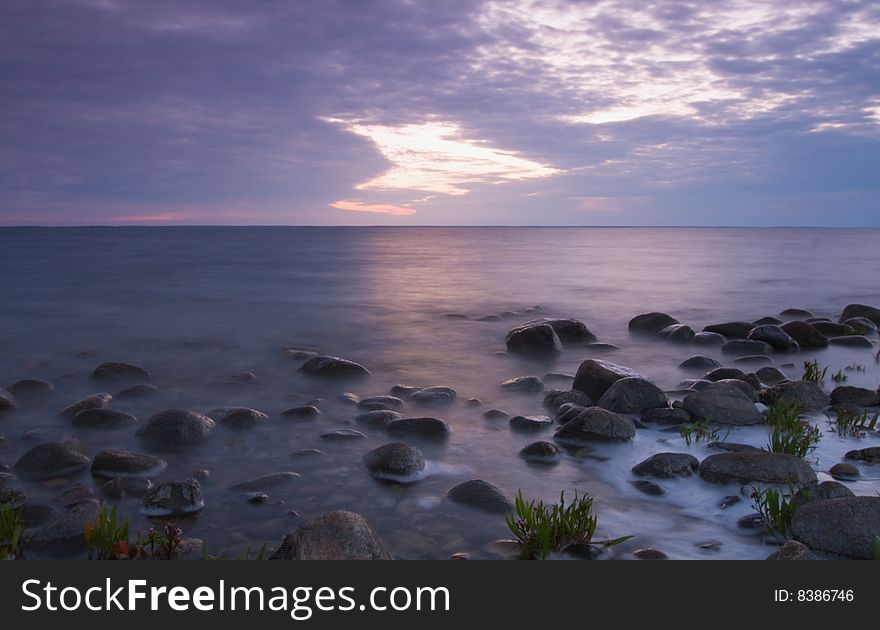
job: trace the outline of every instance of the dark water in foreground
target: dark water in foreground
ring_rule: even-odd
[[[129,429],[108,432],[78,431],[56,413],[59,408],[103,388],[88,377],[102,361],[125,361],[147,367],[163,395],[148,401],[113,404],[144,419],[164,407],[182,406],[205,412],[222,405],[244,405],[275,413],[302,400],[321,398],[322,416],[314,423],[296,423],[274,416],[259,428],[242,432],[221,427],[205,445],[163,455],[170,466],[159,480],[188,477],[194,469],[209,468],[204,511],[180,523],[188,535],[204,538],[212,551],[234,554],[267,541],[271,548],[300,522],[289,509],[307,518],[342,507],[366,514],[397,557],[442,558],[459,551],[492,558],[491,541],[508,536],[503,519],[451,505],[442,498],[453,484],[479,476],[507,490],[554,501],[562,489],[593,493],[601,537],[631,534],[637,537],[613,553],[626,558],[637,547],[658,547],[673,557],[765,558],[774,548],[736,529],[736,520],[750,511],[748,499],[724,511],[717,506],[721,498],[737,489],[713,486],[695,478],[661,483],[668,494],[650,498],[631,487],[631,467],[656,451],[687,450],[702,458],[708,451],[701,445],[687,447],[677,433],[641,429],[632,444],[598,447],[595,459],[567,458],[554,467],[534,467],[516,456],[522,445],[552,436],[512,434],[506,422],[483,420],[481,413],[492,406],[516,414],[543,413],[540,394],[503,393],[498,383],[517,374],[573,373],[589,351],[571,346],[552,364],[496,355],[510,326],[535,316],[570,316],[583,320],[601,341],[622,346],[609,359],[641,371],[667,390],[691,376],[676,366],[697,352],[722,358],[719,352],[629,336],[625,325],[632,316],[650,310],[666,311],[697,329],[709,323],[774,315],[790,306],[835,318],[848,302],[880,304],[878,230],[755,229],[357,228],[121,228],[113,229],[0,229],[0,387],[25,377],[51,380],[57,388],[44,407],[32,407],[0,418],[0,461],[10,464],[35,443],[77,434],[92,454],[107,446],[145,450]],[[392,440],[381,430],[360,427],[367,440],[328,444],[319,434],[350,425],[357,410],[337,398],[347,388],[363,396],[385,393],[395,383],[451,386],[460,393],[457,402],[439,410],[406,409],[408,415],[436,415],[448,421],[453,432],[446,444],[419,444],[428,460],[427,476],[412,485],[388,484],[371,478],[360,461],[364,452]],[[280,349],[298,345],[363,362],[374,374],[368,381],[347,387],[304,380]],[[300,480],[270,495],[268,504],[253,507],[225,487],[243,478],[283,470],[301,472]],[[870,351],[834,348],[814,354],[831,373],[857,362],[867,370],[850,374],[848,384],[877,387],[880,371]],[[829,432],[822,417],[814,419],[826,435],[811,461],[824,472],[854,444]],[[873,494],[880,486],[877,472],[864,467],[862,480],[849,486],[858,494]],[[149,527],[136,499],[124,499],[119,510],[132,516],[135,529]],[[739,429],[728,439],[760,445],[766,442],[766,429]],[[241,370],[255,372],[257,384],[231,388],[217,385]],[[776,355],[777,365],[795,362],[791,377],[812,354]],[[325,456],[306,461],[292,459],[291,451],[319,447]],[[720,540],[721,552],[708,552],[695,545]],[[34,485],[27,492],[35,498],[50,491]],[[481,316],[508,313],[499,321],[477,321]],[[469,396],[483,400],[483,407],[467,406]],[[75,481],[93,484],[87,473]]]

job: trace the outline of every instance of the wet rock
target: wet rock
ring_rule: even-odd
[[[219,411],[222,413],[216,414],[220,423],[226,426],[237,429],[242,429],[251,428],[260,424],[268,419],[268,415],[255,409],[244,407],[235,407],[233,408],[225,408]]]
[[[854,329],[847,325],[826,321],[816,321],[811,324],[813,327],[827,338],[854,334]]]
[[[349,392],[346,392],[340,395],[339,400],[345,403],[355,405],[360,401],[360,397],[353,393]]]
[[[744,393],[752,402],[757,402],[759,398],[755,385],[760,385],[756,380],[754,386],[743,378],[747,375],[743,375],[736,378],[717,381],[709,388],[712,389],[720,389],[725,387],[729,387],[737,389]]]
[[[661,330],[657,335],[661,338],[676,342],[688,342],[692,340],[695,335],[694,330],[689,326],[682,324],[673,324]]]
[[[272,556],[272,560],[392,560],[391,555],[381,540],[371,528],[364,517],[352,512],[340,510],[328,513],[304,523],[294,532],[286,536],[278,549]]]
[[[863,336],[857,335],[848,335],[850,336],[832,337],[828,340],[830,344],[836,346],[852,348],[861,348],[872,349],[873,345],[869,339]]]
[[[715,382],[722,380],[733,379],[744,375],[744,371],[738,368],[726,367],[722,367],[711,370],[704,375],[704,379]]]
[[[860,496],[816,501],[799,505],[795,511],[792,521],[791,528],[795,538],[811,548],[857,558],[870,559],[874,558],[876,536],[880,536],[880,497],[872,496]]]
[[[543,441],[537,441],[531,443],[522,449],[518,454],[527,461],[533,463],[552,464],[558,462],[561,457],[561,451],[559,447],[551,442]]]
[[[836,481],[827,481],[820,483],[815,481],[807,484],[796,493],[794,501],[798,506],[813,501],[821,501],[831,499],[850,497],[855,496],[853,492],[843,484]]]
[[[652,312],[638,315],[631,319],[628,324],[628,329],[632,332],[656,335],[662,330],[670,326],[681,323],[676,319],[668,314],[657,312]]]
[[[377,477],[386,479],[413,475],[425,469],[425,460],[421,451],[417,448],[402,442],[394,442],[379,447],[364,455],[363,462],[367,469]]]
[[[65,508],[73,505],[83,500],[94,498],[94,496],[89,488],[82,484],[78,483],[74,483],[65,488],[52,499],[53,503]]]
[[[737,495],[729,495],[724,497],[719,504],[720,509],[726,509],[740,503],[743,499]]]
[[[291,483],[300,477],[299,473],[288,471],[282,471],[267,474],[247,479],[236,483],[230,486],[230,490],[242,492],[265,491]]]
[[[585,407],[592,405],[592,401],[588,395],[578,390],[573,389],[571,390],[552,390],[548,391],[543,400],[543,405],[551,410],[558,411],[561,406],[569,403]]]
[[[509,424],[512,430],[525,432],[539,430],[552,426],[553,422],[548,416],[540,415],[530,415],[528,416],[516,416],[510,419]]]
[[[748,355],[735,358],[733,362],[737,364],[754,365],[766,365],[772,363],[773,359],[766,355]]]
[[[645,423],[652,423],[662,425],[678,425],[691,423],[693,419],[690,413],[686,410],[682,408],[663,407],[659,408],[649,409],[643,412],[641,416],[641,421]]]
[[[93,475],[111,478],[122,477],[152,477],[161,473],[166,467],[166,462],[159,458],[146,454],[119,449],[107,449],[96,454],[92,462],[91,471]]]
[[[355,378],[368,376],[371,374],[367,368],[355,362],[338,357],[330,356],[315,356],[308,359],[299,369],[302,373],[312,376],[331,379]]]
[[[549,325],[554,331],[562,342],[567,343],[583,343],[595,341],[596,337],[587,327],[584,323],[578,320],[570,318],[541,318],[527,322],[520,326]]]
[[[366,435],[359,431],[351,429],[344,428],[321,434],[320,437],[325,440],[330,441],[342,442],[349,441],[366,439]]]
[[[729,354],[742,355],[765,355],[773,351],[771,346],[765,342],[761,341],[745,339],[732,339],[726,343],[721,347],[721,351]]]
[[[817,348],[824,348],[828,346],[828,338],[812,324],[801,321],[792,321],[781,325],[781,329],[798,343],[800,347],[804,349]]]
[[[54,390],[54,386],[47,381],[36,379],[24,379],[15,382],[8,386],[7,393],[19,398],[35,398],[50,395]],[[0,399],[2,395],[3,390],[0,390]],[[3,402],[0,402],[1,407]]]
[[[544,384],[540,377],[534,376],[521,376],[516,378],[508,379],[501,383],[501,388],[511,391],[530,393],[539,392],[543,390]]]
[[[642,549],[639,549],[633,552],[633,556],[641,560],[664,560],[668,559],[668,555],[662,551],[652,548],[646,548]]]
[[[481,400],[477,398],[468,398],[466,402],[469,406],[474,407],[478,407],[482,405],[482,400]]]
[[[104,408],[109,408],[110,404],[112,400],[112,396],[108,393],[99,393],[87,397],[67,407],[60,412],[62,416],[72,419],[79,412],[87,409]]]
[[[166,409],[155,414],[150,418],[145,426],[138,430],[137,436],[143,440],[164,447],[186,446],[199,443],[207,439],[215,429],[216,425],[211,418],[190,410],[182,409]]]
[[[107,430],[130,426],[137,424],[137,418],[131,414],[117,410],[106,408],[95,408],[93,409],[85,409],[77,413],[72,420],[74,426],[79,428]]]
[[[852,405],[860,407],[869,407],[880,406],[880,394],[876,391],[864,388],[846,385],[837,387],[831,392],[830,399],[831,405]]]
[[[817,556],[806,546],[799,542],[793,540],[789,540],[776,551],[769,556],[766,560],[818,560]]]
[[[323,452],[318,449],[310,448],[305,449],[299,449],[293,452],[289,455],[293,458],[298,459],[308,459],[323,456]]]
[[[623,366],[607,361],[596,359],[587,359],[580,364],[573,383],[572,388],[585,393],[593,400],[598,400],[617,381],[623,378],[632,377],[645,378],[640,374]]]
[[[865,448],[848,451],[845,455],[846,459],[865,462],[869,464],[876,464],[880,463],[880,447],[876,446]]]
[[[767,529],[765,520],[761,514],[757,513],[751,513],[753,514],[748,514],[737,520],[737,528],[757,534],[764,533]]]
[[[700,355],[696,355],[690,357],[679,364],[679,367],[685,369],[712,369],[720,367],[721,365],[718,361],[710,357]]]
[[[99,490],[102,496],[111,499],[121,499],[127,497],[143,497],[147,492],[153,488],[153,484],[149,479],[138,477],[118,477],[109,480],[100,486]]]
[[[620,347],[614,344],[597,342],[593,342],[585,345],[583,349],[588,352],[599,353],[607,353],[614,352],[620,350]]]
[[[859,477],[860,473],[858,468],[852,464],[842,463],[837,463],[830,468],[829,472],[833,478],[846,481],[852,481]]]
[[[266,503],[269,498],[268,494],[259,492],[251,492],[246,494],[246,499],[248,504],[255,505],[262,505]]]
[[[520,326],[512,329],[506,335],[506,344],[508,352],[515,354],[553,355],[561,353],[562,348],[561,342],[557,334],[551,326],[546,324]]]
[[[707,443],[707,448],[729,452],[742,452],[746,451],[755,452],[763,452],[761,448],[750,445],[726,441],[715,441]]]
[[[501,420],[506,419],[510,416],[506,412],[496,409],[490,409],[482,414],[483,418],[490,420]]]
[[[115,395],[117,398],[125,400],[149,398],[157,395],[160,393],[160,389],[155,385],[148,383],[138,383],[125,388]]]
[[[399,435],[406,435],[428,439],[446,439],[450,433],[450,429],[446,422],[440,419],[429,417],[408,417],[392,421],[387,427],[388,433]]]
[[[682,407],[698,420],[706,420],[722,424],[741,425],[750,425],[762,423],[764,419],[752,400],[740,389],[734,386],[716,383],[712,386],[688,395],[682,401]]]
[[[711,386],[713,382],[705,379],[685,379],[678,384],[677,389],[681,391],[690,390],[696,391]]]
[[[372,396],[360,400],[357,404],[358,407],[365,410],[388,410],[401,408],[404,404],[403,400],[394,396]]]
[[[772,385],[778,384],[781,381],[787,380],[786,375],[777,368],[770,366],[765,366],[756,370],[755,374],[761,383]]]
[[[394,421],[406,417],[401,413],[389,410],[376,410],[361,413],[355,416],[354,420],[357,423],[372,427],[385,429]]]
[[[390,392],[393,396],[398,397],[405,400],[409,398],[412,394],[420,390],[422,388],[406,385],[398,384],[391,387]]]
[[[635,437],[635,426],[629,418],[599,407],[589,407],[580,412],[574,419],[570,420],[558,428],[554,436],[560,443],[578,446],[595,442],[619,442],[628,441]]]
[[[418,404],[427,405],[448,404],[455,400],[457,396],[456,391],[450,387],[440,386],[432,386],[420,389],[410,394],[409,400]]]
[[[60,443],[44,443],[36,446],[27,451],[15,464],[13,470],[17,475],[34,479],[50,479],[56,477],[64,477],[78,473],[87,468],[91,462],[86,455],[70,447]]]
[[[703,331],[695,334],[691,341],[692,344],[702,346],[721,346],[728,340],[723,335],[716,333]]]
[[[699,469],[701,478],[708,482],[720,484],[761,482],[771,484],[789,484],[800,486],[816,480],[816,474],[803,459],[790,454],[756,451],[727,452],[709,456],[702,461]]]
[[[841,323],[842,322],[852,318],[862,317],[868,319],[880,327],[880,309],[871,306],[860,304],[849,304],[844,309],[840,318]]]
[[[668,407],[669,403],[665,393],[658,387],[644,378],[632,377],[627,377],[615,381],[606,391],[597,402],[596,405],[605,409],[618,413],[637,414],[651,408]]]
[[[782,325],[783,321],[775,317],[767,316],[762,318],[755,320],[751,323],[755,326],[773,325],[777,326]]]
[[[95,368],[92,374],[92,378],[98,380],[122,380],[143,382],[152,380],[150,374],[144,369],[138,366],[126,363],[118,362],[108,362],[100,365]]]
[[[814,316],[810,311],[804,309],[796,308],[788,308],[780,312],[780,317],[788,319],[803,319],[810,318]]]
[[[493,484],[480,479],[475,479],[458,484],[448,491],[447,496],[451,501],[487,512],[494,513],[505,513],[513,510],[513,501],[499,488]]]
[[[760,341],[769,344],[772,348],[778,352],[787,352],[799,350],[799,344],[781,328],[776,325],[761,325],[754,328],[750,331],[747,337],[748,340]]]
[[[73,505],[37,530],[29,538],[27,545],[28,549],[38,553],[55,556],[69,556],[86,550],[86,543],[83,533],[85,526],[94,523],[100,515],[100,505],[97,499],[88,499]]]
[[[754,326],[749,322],[738,321],[736,322],[726,322],[718,324],[709,325],[703,328],[703,332],[711,332],[722,335],[729,339],[745,339]]]
[[[165,482],[149,490],[143,497],[141,511],[145,515],[153,517],[161,517],[191,514],[199,511],[205,507],[200,484],[194,477],[186,480]]]
[[[679,477],[689,477],[699,469],[699,462],[693,455],[682,453],[658,453],[641,462],[632,468],[632,472],[639,476],[647,476],[664,479],[669,479]]]
[[[654,482],[646,480],[635,480],[630,482],[637,490],[649,496],[661,496],[665,494],[663,488]]]
[[[776,385],[763,391],[761,398],[762,402],[769,406],[777,402],[795,403],[801,412],[818,411],[825,409],[830,403],[829,397],[818,384],[810,381],[794,381]]]
[[[878,325],[872,321],[863,317],[854,317],[856,318],[851,318],[843,322],[843,324],[852,327],[854,332],[859,335],[870,335],[878,332]]]
[[[564,424],[580,415],[587,406],[578,405],[571,403],[566,403],[560,406],[555,417],[555,421],[559,424]]]
[[[321,413],[319,409],[312,405],[305,405],[288,408],[280,412],[280,416],[291,419],[313,419],[318,417]]]

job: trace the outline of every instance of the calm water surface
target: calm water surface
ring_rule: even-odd
[[[508,536],[502,519],[454,506],[442,499],[457,482],[482,477],[513,493],[555,500],[562,489],[593,494],[602,537],[630,534],[637,538],[613,552],[627,558],[635,548],[652,546],[678,558],[761,558],[774,548],[736,529],[736,520],[751,511],[748,499],[724,511],[717,503],[738,488],[713,486],[695,478],[661,483],[668,494],[652,499],[633,489],[631,467],[656,451],[687,451],[706,456],[703,445],[686,446],[678,434],[644,428],[632,444],[598,447],[589,459],[568,457],[554,467],[529,466],[516,455],[525,443],[552,436],[512,434],[505,422],[483,420],[481,413],[492,406],[515,414],[542,413],[541,395],[502,393],[498,383],[512,376],[574,371],[590,350],[570,346],[551,364],[497,355],[509,327],[536,316],[569,316],[583,320],[599,339],[622,348],[606,358],[641,371],[667,390],[693,375],[676,367],[691,354],[722,355],[715,349],[699,349],[629,336],[626,325],[631,316],[654,309],[667,312],[696,328],[718,321],[760,318],[794,306],[834,319],[848,302],[880,304],[880,231],[799,229],[311,228],[98,228],[90,229],[0,229],[0,342],[0,386],[25,377],[49,379],[57,387],[50,400],[0,419],[0,461],[10,464],[35,443],[76,435],[91,454],[109,446],[144,450],[131,431],[79,432],[56,414],[62,407],[103,388],[88,377],[102,361],[125,361],[147,367],[163,394],[137,403],[113,402],[143,420],[164,407],[181,406],[205,412],[222,405],[245,405],[272,413],[317,397],[323,414],[314,423],[292,422],[274,415],[264,426],[245,432],[222,428],[198,448],[160,454],[170,463],[160,480],[183,478],[204,467],[212,472],[204,484],[207,508],[181,523],[187,534],[205,539],[213,552],[232,554],[277,542],[303,519],[340,507],[364,513],[399,558],[441,558],[462,550],[476,557],[496,557],[491,541]],[[360,461],[364,452],[392,440],[380,430],[359,427],[367,440],[329,444],[319,434],[351,425],[356,409],[338,399],[346,388],[362,396],[385,393],[395,383],[452,386],[460,399],[443,409],[407,408],[407,414],[442,416],[453,431],[445,444],[418,444],[428,458],[427,475],[416,483],[401,485],[372,480]],[[304,380],[281,350],[292,345],[358,360],[374,373],[368,381],[348,386]],[[814,355],[831,373],[857,363],[866,371],[850,373],[848,384],[878,387],[880,370],[870,351],[833,348]],[[258,507],[226,487],[246,477],[283,470],[300,471],[302,477]],[[831,434],[823,417],[813,418],[826,435],[811,461],[821,476],[855,444]],[[859,495],[880,490],[878,474],[865,466],[862,480],[849,486]],[[766,428],[737,429],[728,439],[760,445],[766,442]],[[809,354],[777,355],[777,364],[796,377]],[[119,503],[140,530],[150,527],[135,498]],[[256,385],[229,387],[221,383],[242,370],[256,373]],[[291,458],[292,451],[318,447],[325,455],[307,461]],[[50,497],[56,490],[27,485],[29,497]],[[720,540],[721,552],[704,551],[697,544]],[[482,408],[467,405],[469,397],[482,399]],[[499,321],[477,321],[487,315],[502,315]],[[74,480],[92,486],[88,474]],[[861,446],[878,444],[871,436]]]

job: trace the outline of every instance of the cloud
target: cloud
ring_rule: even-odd
[[[330,204],[332,207],[340,210],[356,212],[362,212],[386,214],[394,216],[409,216],[417,213],[414,209],[406,207],[389,204],[376,204],[368,203],[356,200],[340,200]]]

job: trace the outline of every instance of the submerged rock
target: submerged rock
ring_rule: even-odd
[[[557,411],[564,405],[570,403],[584,407],[591,406],[593,402],[588,395],[578,390],[552,390],[548,391],[543,400],[543,405],[552,410]]]
[[[748,334],[747,339],[759,341],[769,344],[772,348],[778,352],[787,352],[799,350],[799,344],[781,328],[776,325],[763,325],[754,327]]]
[[[137,424],[137,418],[131,414],[117,410],[106,408],[94,408],[92,409],[85,409],[77,413],[73,419],[73,425],[80,428],[95,429],[116,429]]]
[[[561,342],[557,334],[549,324],[533,324],[520,326],[512,329],[508,332],[505,340],[508,352],[518,354],[551,355],[559,354],[562,349]]]
[[[524,323],[520,327],[543,325],[549,325],[554,331],[562,342],[583,343],[595,341],[596,337],[587,327],[583,322],[572,318],[540,318]]]
[[[544,386],[542,379],[536,376],[521,376],[506,380],[501,383],[500,387],[507,390],[529,393],[539,392],[543,390]]]
[[[824,348],[828,346],[828,340],[826,336],[810,323],[799,321],[792,321],[781,325],[781,329],[798,343],[800,347],[805,349],[814,348]]]
[[[682,453],[658,453],[641,462],[632,468],[633,473],[640,476],[649,476],[657,478],[667,479],[692,476],[699,468],[699,462],[693,455]]]
[[[838,323],[827,321],[815,321],[810,324],[827,338],[854,334],[854,329],[850,326]]]
[[[278,549],[272,556],[271,560],[392,560],[391,555],[381,540],[371,528],[363,516],[349,511],[340,510],[328,513],[304,523],[294,532],[286,536]]]
[[[288,471],[282,471],[262,475],[244,480],[236,483],[229,487],[231,490],[243,492],[265,491],[274,488],[293,482],[300,477],[299,473]]]
[[[837,387],[830,393],[830,401],[832,405],[854,405],[860,407],[871,407],[880,406],[880,394],[876,391],[864,388],[846,385]]]
[[[155,517],[160,517],[191,514],[199,511],[205,507],[200,484],[197,479],[191,478],[186,480],[165,482],[149,490],[143,497],[141,512],[148,516]]]
[[[112,396],[108,393],[97,393],[74,403],[61,411],[61,415],[68,418],[73,418],[81,411],[88,409],[105,408],[109,408],[110,404],[112,400]]]
[[[133,399],[148,398],[156,395],[160,393],[160,389],[155,385],[148,383],[138,383],[125,388],[115,396],[120,399]]]
[[[855,317],[846,320],[842,324],[852,327],[855,333],[859,335],[868,335],[878,333],[878,325],[869,319],[862,317]]]
[[[679,364],[679,367],[685,369],[712,369],[720,367],[721,365],[718,361],[710,357],[700,355],[696,355],[690,357]]]
[[[661,338],[677,342],[689,342],[695,336],[695,332],[691,327],[683,324],[673,324],[661,330],[657,335]]]
[[[54,386],[47,381],[36,379],[23,379],[10,384],[7,388],[6,393],[21,398],[34,398],[49,395],[54,391]],[[2,399],[4,390],[0,389],[0,399]],[[3,402],[0,402],[0,407],[2,407]]]
[[[394,420],[386,426],[389,433],[401,435],[408,435],[428,439],[443,439],[447,438],[450,432],[448,424],[444,421],[440,419],[429,417],[407,417]]]
[[[78,473],[86,469],[90,465],[91,461],[86,455],[64,444],[58,443],[43,443],[32,448],[22,455],[13,467],[14,472],[21,476],[36,479],[50,479],[56,477],[64,477]]]
[[[721,351],[729,354],[744,355],[765,355],[772,352],[772,347],[764,341],[751,340],[747,339],[733,339],[724,344],[721,348]]]
[[[207,439],[214,431],[216,424],[211,418],[190,410],[182,409],[166,409],[155,414],[150,418],[145,426],[138,430],[137,435],[141,439],[163,447],[185,446],[199,443]]]
[[[768,406],[780,401],[786,403],[795,403],[800,411],[819,411],[825,409],[830,403],[829,397],[818,384],[810,381],[794,381],[776,385],[763,392],[761,399]]]
[[[355,378],[369,376],[371,374],[367,368],[353,361],[339,357],[329,356],[315,356],[308,359],[299,369],[302,373],[312,376],[324,378]]]
[[[456,391],[450,387],[442,386],[432,386],[419,389],[409,395],[409,400],[415,403],[425,405],[446,404],[450,403],[456,399],[457,395]]]
[[[644,423],[654,423],[662,425],[676,425],[692,423],[693,419],[690,412],[682,408],[665,407],[659,408],[649,409],[643,412],[640,419]]]
[[[410,476],[425,469],[425,460],[421,451],[417,448],[402,442],[394,442],[379,447],[364,455],[363,462],[370,472],[381,478],[389,478]]]
[[[802,459],[793,455],[782,453],[774,453],[757,450],[748,450],[736,452],[727,452],[709,456],[702,461],[699,469],[701,478],[708,482],[721,484],[761,482],[771,484],[787,484],[802,486],[816,480],[816,475],[812,468]]]
[[[652,408],[666,407],[670,404],[665,393],[658,387],[644,378],[632,377],[627,377],[618,380],[613,383],[595,404],[600,407],[618,413],[636,414]]]
[[[829,339],[829,344],[842,347],[873,349],[873,345],[869,338],[858,335],[847,335],[849,336],[833,337]]]
[[[357,403],[358,407],[365,410],[383,410],[398,409],[404,406],[404,401],[398,397],[387,395],[382,395],[378,396],[373,396],[361,399]]]
[[[458,484],[448,491],[447,496],[451,501],[487,512],[494,513],[505,513],[513,510],[513,501],[499,488],[493,484],[480,479],[475,479]]]
[[[255,409],[244,407],[222,408],[217,415],[221,424],[237,429],[251,428],[263,422],[268,419],[268,415]]]
[[[92,374],[92,378],[98,380],[110,380],[147,381],[151,381],[151,376],[148,371],[136,365],[120,362],[108,362],[100,365],[95,368]]]
[[[876,539],[880,534],[880,497],[872,496],[859,496],[816,501],[799,505],[796,510],[792,519],[791,528],[795,538],[812,548],[856,558],[869,559],[874,558]]]
[[[873,446],[875,447],[870,447],[848,451],[845,455],[846,459],[865,462],[869,464],[875,464],[880,463],[880,446]]]
[[[760,382],[770,385],[778,384],[781,381],[787,380],[786,375],[777,368],[770,366],[766,366],[758,369],[755,373]]]
[[[291,419],[313,419],[318,417],[321,413],[317,407],[313,405],[305,405],[288,408],[280,412],[280,416]]]
[[[542,415],[530,415],[528,416],[514,416],[509,422],[511,429],[518,431],[533,431],[547,428],[553,425],[553,421],[548,416]]]
[[[780,312],[780,316],[787,319],[804,319],[814,317],[813,313],[807,310],[798,308],[788,308]]]
[[[598,400],[617,381],[623,378],[631,377],[644,378],[641,374],[623,366],[607,361],[596,359],[587,359],[580,364],[573,383],[572,388],[585,393],[593,400]]]
[[[744,375],[744,371],[738,368],[730,367],[720,367],[711,370],[704,375],[704,379],[715,382],[723,380],[738,378]]]
[[[119,449],[110,449],[99,452],[91,463],[91,471],[93,475],[111,478],[124,477],[149,477],[156,476],[164,470],[167,464],[164,460],[150,455]]]
[[[529,444],[519,451],[519,455],[527,461],[535,463],[551,464],[559,461],[561,457],[561,451],[559,447],[551,442],[543,441],[537,441]]]
[[[648,334],[657,334],[662,330],[672,325],[681,324],[678,320],[667,314],[659,312],[652,312],[641,314],[634,317],[628,322],[628,329],[632,332]]]
[[[509,418],[509,414],[501,410],[495,409],[490,409],[483,413],[482,416],[484,419],[491,420],[501,420]]]
[[[862,304],[849,304],[844,309],[840,318],[841,323],[842,322],[852,318],[863,317],[873,322],[880,327],[880,308],[878,308]]]
[[[856,480],[860,475],[859,469],[855,465],[844,463],[837,463],[830,467],[829,473],[833,478],[848,481]]]
[[[366,439],[366,435],[359,431],[352,429],[345,428],[321,434],[320,437],[325,440],[342,442]]]
[[[682,407],[698,420],[706,420],[722,424],[741,425],[749,425],[758,424],[764,421],[763,417],[749,396],[736,386],[716,383],[712,386],[703,389],[685,397],[682,402]]]
[[[632,440],[635,436],[635,425],[629,418],[599,407],[589,407],[580,412],[577,416],[559,427],[554,435],[555,439],[561,443],[579,446],[595,442],[622,442]]]
[[[692,344],[702,346],[721,346],[728,340],[723,335],[716,333],[703,331],[695,334],[691,341]]]
[[[736,321],[734,322],[727,322],[705,326],[703,329],[704,332],[710,332],[722,335],[727,338],[732,339],[745,339],[754,326],[751,322]]]
[[[406,417],[401,413],[389,410],[375,410],[361,413],[355,416],[354,420],[357,423],[376,428],[386,428],[394,421]]]
[[[114,499],[121,499],[127,497],[138,497],[142,498],[149,490],[153,488],[153,484],[149,479],[141,477],[118,477],[109,480],[100,486],[99,491],[103,497]]]

